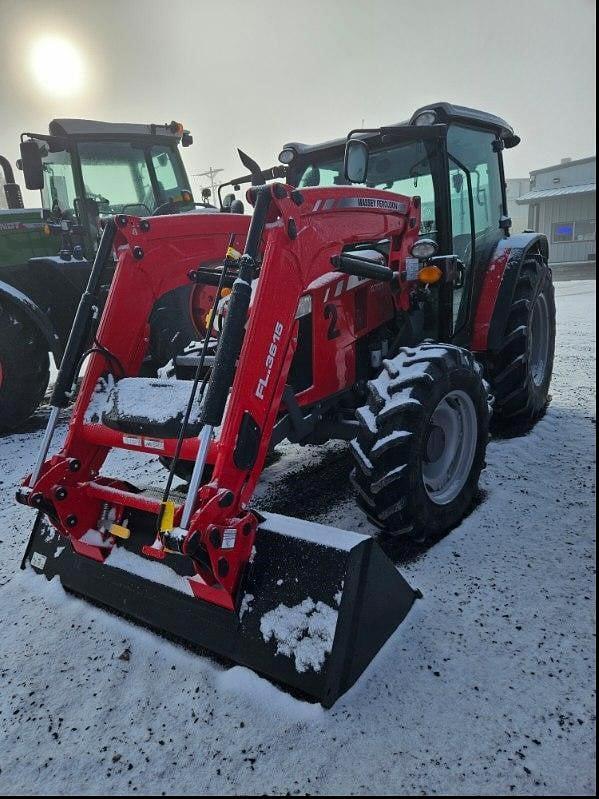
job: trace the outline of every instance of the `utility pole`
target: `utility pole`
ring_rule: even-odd
[[[192,175],[193,177],[204,178],[208,180],[211,190],[212,201],[216,203],[216,190],[217,184],[215,179],[218,174],[224,170],[221,168],[216,168],[210,167],[208,170],[202,173],[196,173]]]

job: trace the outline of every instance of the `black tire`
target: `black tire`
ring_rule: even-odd
[[[490,356],[487,365],[488,377],[495,400],[493,421],[499,425],[519,421],[533,421],[543,413],[547,405],[554,360],[556,324],[555,297],[550,268],[539,258],[531,256],[524,261],[516,287],[503,340],[497,353]],[[544,314],[547,318],[545,338],[544,362],[541,373],[538,351],[535,347],[533,332],[539,328],[538,314]]]
[[[13,430],[26,421],[36,410],[43,398],[49,383],[49,357],[46,342],[23,313],[9,305],[0,304],[0,432],[7,432]]]
[[[482,368],[469,351],[452,345],[427,344],[412,348],[403,348],[395,358],[385,361],[380,376],[369,383],[369,403],[356,412],[361,430],[351,446],[356,463],[351,478],[357,493],[358,504],[375,524],[392,534],[406,532],[419,541],[452,528],[468,513],[476,496],[480,473],[484,466],[491,410]],[[430,484],[427,489],[424,470],[440,460],[431,460],[431,441],[441,428],[430,423],[433,416],[448,395],[451,399],[450,408],[463,404],[469,422],[461,428],[461,439],[471,444],[457,445],[455,461],[450,462],[447,473],[451,474],[452,463],[462,464],[456,472],[459,478],[449,482],[457,493],[452,498],[449,490],[446,501],[442,501],[442,486],[436,493]],[[441,430],[441,444],[434,445],[442,453],[447,445],[445,434]],[[458,406],[456,419],[461,418]]]

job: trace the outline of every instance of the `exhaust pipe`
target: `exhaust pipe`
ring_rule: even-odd
[[[4,156],[0,155],[0,162],[4,175],[4,190],[7,202],[8,209],[19,209],[24,208],[24,204],[20,187],[15,181],[14,174],[11,164]]]

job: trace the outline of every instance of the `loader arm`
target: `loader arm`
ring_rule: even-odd
[[[300,301],[312,283],[334,270],[332,263],[346,247],[366,241],[391,240],[390,263],[399,264],[418,234],[419,204],[404,198],[391,199],[381,191],[346,189],[311,189],[300,194],[291,187],[276,184],[249,191],[247,199],[258,201],[267,193],[268,201],[265,212],[254,214],[247,241],[262,242],[262,247],[245,255],[255,260],[263,250],[258,280],[225,417],[218,441],[212,480],[199,492],[197,510],[182,548],[184,552],[196,551],[200,543],[206,548],[211,562],[211,574],[198,570],[207,582],[216,574],[219,585],[216,591],[224,589],[229,596],[223,599],[226,606],[234,606],[235,594],[248,559],[259,518],[246,510],[262,471],[281,404],[297,342],[298,331],[297,314]],[[215,584],[210,589],[198,588],[198,596],[208,595],[215,602]]]
[[[221,417],[209,421],[220,432],[206,444],[206,461],[213,466],[212,478],[187,500],[192,509],[190,523],[179,529],[185,508],[177,503],[171,516],[175,530],[168,538],[166,549],[190,556],[199,579],[191,583],[194,595],[232,610],[236,605],[239,585],[250,556],[259,516],[247,508],[261,474],[297,344],[298,324],[296,318],[301,297],[310,296],[309,289],[336,272],[332,260],[354,244],[385,239],[391,242],[389,264],[397,272],[418,234],[420,209],[418,200],[374,190],[336,187],[307,189],[301,194],[283,183],[251,189],[247,196],[264,210],[255,214],[248,229],[248,217],[216,215],[159,218],[143,221],[133,217],[118,217],[114,246],[118,259],[115,276],[96,338],[102,349],[93,352],[77,401],[63,450],[46,463],[36,484],[29,486],[25,501],[47,510],[62,534],[69,537],[76,551],[101,562],[111,550],[90,540],[89,531],[97,529],[105,506],[114,507],[117,522],[130,508],[160,514],[160,503],[123,482],[99,475],[110,448],[117,447],[173,457],[176,443],[173,438],[124,434],[89,419],[89,410],[99,383],[111,371],[117,379],[138,375],[148,340],[148,312],[160,296],[189,280],[188,275],[224,256],[232,229],[246,245],[244,258],[251,260],[254,293],[249,313],[231,336],[235,321],[228,315],[222,334],[220,361],[239,351],[232,386],[216,379],[219,364],[215,364],[203,408],[211,404],[211,394],[220,393]],[[201,447],[201,437],[186,437],[181,451],[188,460],[196,460]],[[352,383],[351,365],[341,349],[338,366],[348,384]],[[248,291],[247,281],[239,280],[239,291]],[[359,276],[355,281],[375,282]]]

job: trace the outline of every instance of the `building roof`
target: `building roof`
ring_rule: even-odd
[[[533,175],[550,172],[584,164],[596,161],[596,156],[591,156],[575,160],[565,160],[556,165],[540,168],[535,170],[531,170],[530,174]]]
[[[516,199],[516,203],[521,204],[562,197],[567,195],[588,194],[596,192],[596,183],[592,183],[582,184],[574,186],[543,190],[532,191],[520,196]]]

